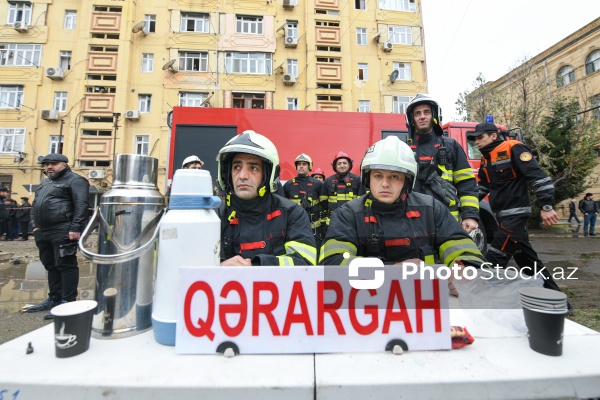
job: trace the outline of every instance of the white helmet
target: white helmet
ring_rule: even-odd
[[[389,136],[384,139],[377,142],[367,150],[361,165],[361,181],[368,190],[369,184],[370,171],[374,169],[379,169],[396,171],[404,173],[408,182],[406,187],[408,192],[414,187],[418,168],[412,149],[405,143],[395,136]]]
[[[204,164],[204,162],[198,157],[194,155],[191,155],[184,159],[182,164],[182,168],[185,168],[186,165],[191,163],[195,163],[197,162],[201,164],[202,167]]]
[[[441,127],[442,117],[442,110],[437,101],[428,95],[424,94],[417,94],[409,103],[406,109],[406,123],[409,131],[414,132],[414,108],[421,104],[428,104],[431,108],[432,113],[434,130],[436,134],[441,135],[444,133]]]
[[[306,162],[309,164],[309,171],[312,171],[313,163],[311,157],[310,158],[307,154],[301,153],[303,154],[298,155],[295,160],[294,163],[297,168],[297,163],[301,161]]]
[[[219,152],[217,157],[218,167],[218,182],[222,189],[228,191],[233,191],[233,186],[231,172],[231,165],[234,156],[239,153],[244,153],[258,156],[263,160],[264,166],[263,180],[258,191],[260,196],[267,192],[276,193],[280,170],[278,153],[276,148],[272,142],[266,137],[251,130],[247,130],[242,133],[229,140]]]

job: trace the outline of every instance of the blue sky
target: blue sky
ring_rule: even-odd
[[[472,83],[481,71],[489,82],[498,79],[526,57],[533,57],[600,16],[600,0],[572,0],[567,2],[556,0],[421,0],[422,5],[426,52],[429,93],[441,103],[445,123],[456,119],[455,102],[461,92],[472,89]]]

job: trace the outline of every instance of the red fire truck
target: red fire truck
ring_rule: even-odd
[[[183,159],[190,155],[196,155],[205,161],[204,169],[209,170],[214,179],[217,174],[216,156],[223,145],[235,135],[250,129],[266,136],[273,141],[279,152],[282,182],[296,176],[294,160],[301,153],[307,153],[313,160],[314,168],[321,167],[327,176],[334,173],[331,163],[337,153],[342,150],[354,160],[352,172],[360,175],[360,163],[367,148],[377,141],[390,135],[398,136],[402,140],[407,141],[409,134],[403,114],[343,112],[303,111],[226,108],[175,107],[172,114],[168,174],[169,182],[175,169],[180,168]],[[478,147],[466,140],[466,132],[474,129],[476,122],[451,122],[442,126],[446,135],[455,139],[464,149],[476,175],[481,161]],[[482,231],[477,239],[480,248],[484,249],[486,242],[490,240],[497,226],[488,203],[484,200],[480,205],[481,224]]]

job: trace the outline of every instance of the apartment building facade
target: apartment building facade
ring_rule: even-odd
[[[428,90],[420,0],[341,1],[337,0],[147,0],[143,1],[123,0],[8,0],[0,4],[0,62],[0,184],[10,188],[14,197],[30,194],[43,177],[37,158],[51,152],[61,152],[67,156],[74,171],[89,178],[93,189],[100,192],[112,182],[112,161],[115,154],[136,153],[159,158],[159,188],[164,190],[169,136],[168,116],[173,106],[213,107],[402,113],[412,97]]]

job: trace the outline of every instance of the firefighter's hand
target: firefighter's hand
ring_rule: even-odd
[[[541,211],[541,217],[543,221],[546,226],[551,226],[555,224],[559,221],[559,218],[555,210],[552,210],[548,211]]]
[[[461,225],[464,230],[469,234],[474,230],[478,228],[478,223],[475,219],[471,218],[466,218],[461,221]]]
[[[244,258],[238,255],[224,261],[219,265],[224,266],[252,266],[251,261],[252,260],[248,258]]]

